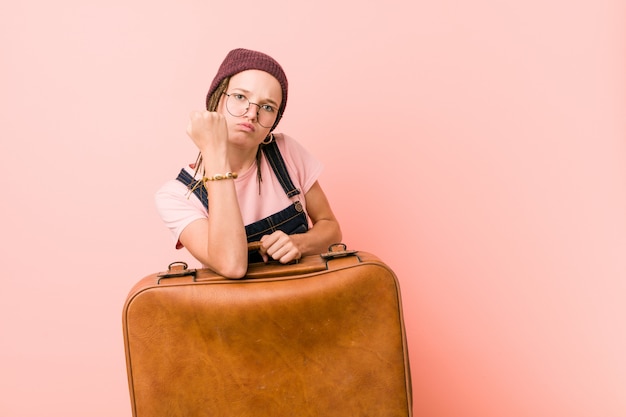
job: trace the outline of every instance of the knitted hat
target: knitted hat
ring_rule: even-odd
[[[239,48],[229,52],[219,68],[218,72],[213,80],[207,95],[207,107],[210,98],[221,82],[226,78],[243,71],[255,69],[264,71],[275,77],[278,81],[281,87],[282,93],[282,100],[278,112],[277,118],[271,129],[272,130],[277,126],[285,110],[287,99],[288,84],[286,76],[282,68],[278,62],[271,57],[261,52]]]

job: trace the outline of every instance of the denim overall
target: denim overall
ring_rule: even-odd
[[[259,241],[262,236],[278,230],[290,235],[308,231],[308,223],[307,216],[300,201],[296,201],[284,209],[265,218],[245,226],[246,233],[248,242]],[[266,158],[283,189],[289,198],[293,197],[301,193],[294,185],[289,175],[284,161],[275,141],[261,147]],[[187,186],[189,189],[193,189],[194,193],[208,210],[208,199],[207,192],[203,184],[197,187],[199,180],[195,180],[185,169],[181,169],[177,179]],[[254,251],[249,253],[248,258],[249,263],[256,262],[262,262],[262,258],[258,252]]]

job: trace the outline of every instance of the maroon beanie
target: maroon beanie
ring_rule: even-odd
[[[271,57],[261,52],[239,48],[229,52],[219,68],[218,72],[213,80],[207,95],[207,107],[210,98],[221,82],[226,78],[243,71],[255,69],[264,71],[270,74],[276,78],[281,86],[282,94],[282,100],[278,112],[277,118],[271,129],[272,131],[279,122],[285,110],[287,99],[288,84],[286,76],[282,68],[278,62]]]

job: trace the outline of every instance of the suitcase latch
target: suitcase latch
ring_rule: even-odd
[[[324,259],[331,259],[348,256],[356,254],[359,251],[355,250],[347,250],[347,246],[343,243],[336,243],[329,246],[328,252],[319,255]]]
[[[159,281],[164,278],[171,278],[189,276],[193,276],[195,277],[197,269],[189,269],[187,263],[182,261],[177,261],[169,264],[167,271],[162,272],[157,275],[158,279],[157,284],[161,282]]]

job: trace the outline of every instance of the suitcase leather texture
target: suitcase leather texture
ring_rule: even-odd
[[[399,285],[395,274],[374,255],[365,252],[347,253],[336,257],[308,256],[293,264],[251,264],[246,278],[239,280],[225,279],[206,269],[180,271],[181,276],[165,277],[154,274],[139,281],[131,291],[124,306],[123,323],[128,378],[133,417],[175,416],[295,416],[396,417],[413,415],[410,372]]]

